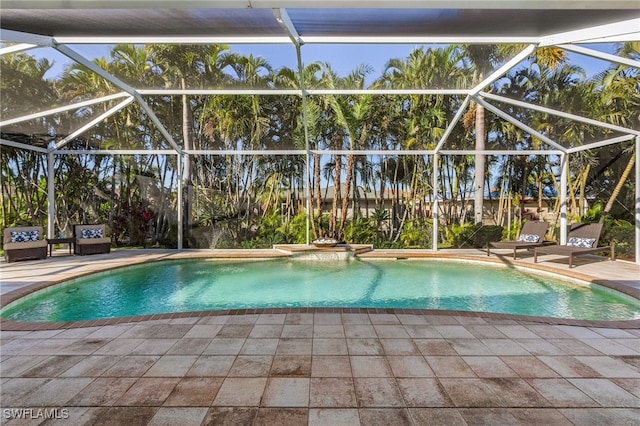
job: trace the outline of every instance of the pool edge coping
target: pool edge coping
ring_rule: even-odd
[[[430,315],[457,316],[511,320],[546,324],[604,328],[635,329],[640,328],[640,319],[630,320],[584,320],[472,311],[387,308],[313,308],[272,308],[221,310],[171,313],[65,322],[27,322],[12,320],[0,317],[0,331],[31,331],[91,327],[167,319],[271,313],[356,313],[377,314],[381,313],[401,315]],[[484,257],[476,255],[450,254],[439,252],[401,252],[394,250],[373,250],[362,255],[358,253],[355,257],[366,259],[437,259],[467,261],[483,263],[505,264],[520,268],[540,271],[599,285],[619,292],[632,297],[640,301],[640,290],[616,280],[609,280],[570,270],[563,270],[537,263],[522,262],[499,254],[494,257]],[[268,260],[277,257],[290,257],[280,255],[266,254],[259,256],[230,256],[226,254],[218,256],[211,252],[202,252],[190,251],[186,253],[151,259],[144,257],[126,259],[129,263],[108,266],[99,270],[79,271],[74,274],[65,274],[59,278],[28,285],[0,295],[0,309],[21,298],[54,285],[95,273],[104,272],[126,266],[132,266],[166,260],[180,260],[210,258],[232,260]]]

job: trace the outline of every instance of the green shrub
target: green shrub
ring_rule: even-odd
[[[399,249],[406,248],[404,243],[401,241],[390,241],[380,237],[378,238],[377,238],[372,242],[374,249]]]
[[[370,244],[376,239],[376,231],[375,224],[372,220],[361,217],[357,217],[345,226],[344,240],[349,243],[366,244]]]
[[[635,257],[635,229],[632,223],[624,220],[606,217],[602,236],[600,240],[600,245],[609,245],[614,244],[616,255],[623,257]]]
[[[489,241],[500,241],[503,233],[503,227],[496,225],[476,225],[474,227],[475,231],[473,235],[472,240],[474,247],[486,247]]]
[[[177,248],[178,244],[178,233],[177,224],[170,224],[167,232],[159,239],[158,243],[162,246],[166,248]]]
[[[476,248],[486,247],[488,241],[501,241],[503,233],[503,226],[476,224],[468,222],[461,225],[457,224],[453,224],[449,227],[445,229],[445,237],[447,241],[451,246],[456,248],[469,247],[478,247]]]
[[[505,226],[502,232],[502,240],[512,241],[516,239],[521,228],[522,224],[522,222],[516,220],[512,222],[511,221],[510,228]],[[498,240],[494,240],[492,241],[496,241]]]
[[[471,241],[471,237],[473,234],[474,225],[469,222],[461,224],[452,223],[449,227],[445,228],[445,238],[447,243],[451,246],[457,248],[462,247],[464,244],[469,245]]]
[[[401,233],[399,239],[403,244],[404,248],[431,248],[432,243],[433,221],[430,219],[416,219],[414,220],[409,220],[405,222]]]
[[[306,241],[306,212],[302,211],[293,217],[290,221],[288,220],[276,229],[282,236],[283,241],[282,242],[290,244],[304,244]]]

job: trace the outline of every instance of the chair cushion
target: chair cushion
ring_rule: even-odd
[[[596,239],[592,238],[570,237],[567,243],[567,247],[568,246],[583,248],[592,248],[594,243]]]
[[[81,238],[91,239],[92,238],[103,238],[103,232],[102,228],[86,228],[81,230]]]
[[[518,239],[517,241],[522,242],[528,242],[535,243],[539,242],[540,238],[538,235],[522,234],[521,234]]]
[[[36,248],[47,247],[47,240],[37,240],[33,241],[16,242],[14,243],[10,242],[4,243],[3,248],[5,251],[10,250],[31,249]]]
[[[106,244],[110,244],[112,240],[108,237],[104,237],[102,238],[78,238],[76,241],[76,245],[89,245]]]
[[[10,243],[17,243],[31,241],[38,241],[40,238],[38,230],[31,230],[27,231],[10,231]]]

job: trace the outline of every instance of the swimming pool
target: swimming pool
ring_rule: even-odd
[[[285,259],[262,261],[228,261],[205,259],[164,261],[117,269],[80,278],[46,289],[14,302],[2,309],[0,316],[11,320],[44,322],[73,321],[180,312],[238,309],[314,307],[435,309],[489,312],[589,320],[628,320],[640,318],[640,301],[602,287],[581,285],[507,267],[456,262],[413,260],[361,261],[308,261]]]

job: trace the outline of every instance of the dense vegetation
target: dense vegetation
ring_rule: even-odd
[[[191,94],[143,96],[149,111],[134,102],[115,113],[102,115],[125,99],[119,98],[2,127],[2,139],[45,148],[53,143],[70,154],[55,155],[56,231],[69,234],[72,223],[107,222],[115,244],[177,246],[177,181],[184,178],[185,245],[195,247],[267,247],[275,243],[305,243],[307,225],[306,190],[310,192],[310,237],[330,236],[350,242],[372,243],[379,247],[431,247],[433,170],[439,173],[441,243],[460,244],[474,240],[480,222],[517,227],[522,211],[518,203],[528,197],[557,215],[559,160],[556,156],[510,155],[439,155],[434,165],[433,156],[401,154],[397,151],[434,149],[461,106],[465,96],[437,94],[385,95],[363,94],[259,95]],[[327,63],[310,63],[301,71],[285,68],[275,70],[261,57],[238,55],[222,45],[145,46],[117,45],[108,57],[94,60],[100,66],[134,88],[208,89],[231,88],[297,89],[338,89],[402,89],[474,87],[515,52],[519,46],[455,46],[415,49],[408,57],[390,59],[383,74],[375,77],[365,64],[346,76],[338,76]],[[638,69],[614,65],[589,79],[557,49],[541,49],[484,91],[635,129],[640,128],[640,90]],[[575,222],[595,213],[607,215],[607,237],[633,247],[633,183],[634,140],[570,155],[569,210]],[[53,64],[21,53],[1,57],[1,120],[120,92],[113,84],[80,65],[69,65],[59,77],[44,77]],[[2,211],[0,227],[22,224],[47,224],[47,154],[4,145],[1,152],[2,182]],[[543,142],[472,101],[449,136],[443,149],[539,149]],[[497,102],[498,107],[562,146],[577,146],[618,136],[615,132],[541,112]],[[177,154],[147,154],[144,149],[173,149],[149,112],[162,122],[171,138],[187,150],[210,151],[186,156],[180,177]],[[640,60],[640,43],[618,45],[618,54]],[[306,155],[281,156],[275,150],[307,149],[316,150],[308,157],[311,173],[305,174]],[[498,208],[482,208],[486,197],[499,199]],[[123,156],[91,150],[140,150]],[[357,150],[389,150],[387,155],[361,154]],[[98,117],[94,124],[81,134],[72,133]],[[482,189],[474,191],[474,176]],[[257,154],[245,150],[275,151]]]

